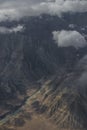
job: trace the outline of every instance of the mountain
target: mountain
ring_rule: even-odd
[[[34,99],[29,101],[29,103],[35,113],[43,115],[52,120],[52,122],[56,125],[58,129],[67,130],[86,130],[87,128],[86,122],[87,118],[87,103],[86,99],[87,94],[86,79],[82,77],[86,76],[86,65],[87,45],[79,48],[76,48],[73,46],[62,47],[57,44],[53,38],[53,31],[58,31],[65,30],[69,32],[77,31],[80,34],[81,38],[87,40],[87,13],[79,13],[71,14],[67,13],[62,16],[62,18],[57,16],[53,16],[42,14],[44,15],[33,17],[25,17],[18,21],[10,21],[0,22],[0,27],[4,27],[3,26],[9,30],[19,25],[23,25],[23,30],[15,32],[8,32],[0,33],[0,118],[6,118],[6,115],[8,115],[19,109],[22,105],[26,104],[26,101],[33,94],[35,94],[31,91],[37,92]],[[25,112],[26,110],[26,105],[25,106]],[[51,81],[48,83],[46,82]]]

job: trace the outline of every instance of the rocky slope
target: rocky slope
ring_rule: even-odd
[[[78,76],[72,73],[70,74],[69,74],[64,77],[58,76],[54,79],[48,84],[45,87],[41,92],[41,93],[36,96],[36,100],[34,100],[31,104],[31,105],[34,110],[35,111],[40,114],[44,114],[53,122],[58,126],[58,129],[77,130],[86,130],[87,128],[86,122],[87,120],[87,93],[82,91],[79,91],[79,87],[81,86],[77,86],[76,80],[78,79]],[[87,91],[87,88],[85,88],[85,91]]]

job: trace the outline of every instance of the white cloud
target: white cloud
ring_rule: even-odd
[[[72,46],[76,48],[77,49],[83,47],[87,45],[87,41],[85,39],[79,32],[75,31],[67,31],[63,30],[61,31],[54,31],[53,34],[53,38],[60,48],[61,47],[65,47]]]
[[[9,33],[15,32],[14,33],[23,31],[23,26],[22,25],[18,25],[18,26],[11,28],[9,28],[1,26],[0,29],[0,33],[4,34]]]
[[[33,1],[29,0],[14,0],[16,1],[12,0],[4,0],[2,1],[4,2],[0,1],[0,21],[2,20],[6,20],[9,16],[9,19],[13,19],[17,18],[16,19],[20,18],[24,16],[28,16],[39,15],[43,13],[54,15],[62,16],[61,15],[63,14],[61,13],[68,12],[87,12],[87,1],[85,0],[31,0]]]
[[[22,26],[24,25],[18,25],[18,26],[13,28],[8,31],[12,32],[16,32],[14,33],[18,32],[22,32],[24,27]]]
[[[74,12],[72,13],[77,12],[87,12],[87,1],[83,0],[84,1],[78,0],[54,0],[56,1],[51,2],[53,1],[49,2],[51,1],[47,2],[42,2],[34,6],[32,6],[34,10],[33,11],[40,13],[48,13],[48,14],[61,16],[62,13],[69,12]]]

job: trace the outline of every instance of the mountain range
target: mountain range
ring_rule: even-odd
[[[42,116],[48,120],[50,120],[56,126],[57,130],[86,130],[87,128],[87,83],[86,79],[87,73],[87,45],[85,45],[87,42],[87,13],[66,13],[61,17],[48,15],[44,14],[39,16],[25,17],[17,21],[10,21],[0,22],[0,28],[4,29],[0,34],[0,116],[1,122],[6,119],[8,115],[12,115],[16,111],[21,110],[16,114],[23,116],[25,115],[24,111],[26,112],[32,110],[34,115]],[[14,117],[12,118],[13,122],[11,122],[11,117],[3,124],[2,124],[0,130],[22,130],[22,128],[18,126],[13,127],[13,123],[15,119]],[[22,30],[15,30],[13,29],[19,26],[22,26]],[[69,43],[65,45],[67,46],[63,46],[63,41]],[[53,32],[56,32],[57,36],[55,39],[55,37]],[[77,48],[73,45],[74,40]],[[41,127],[40,130],[47,130]],[[30,116],[26,118],[28,122]],[[8,126],[8,124],[12,125],[12,128]],[[82,45],[78,47],[78,43]],[[19,118],[19,125],[21,121]],[[35,130],[33,127],[31,130]],[[51,128],[50,126],[46,129]],[[78,36],[76,40],[76,36]],[[51,130],[55,130],[54,128]]]

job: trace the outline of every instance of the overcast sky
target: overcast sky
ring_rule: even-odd
[[[41,15],[39,14],[45,13],[53,15],[55,15],[62,16],[60,15],[64,12],[87,12],[87,1],[85,0],[64,0],[66,1],[62,0],[0,0],[0,21],[5,20],[9,15],[9,19],[18,19],[24,16]]]

